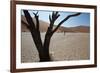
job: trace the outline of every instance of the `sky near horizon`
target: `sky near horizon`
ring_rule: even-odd
[[[62,24],[62,26],[69,27],[82,26],[90,26],[90,13],[83,13],[83,12],[78,16],[72,17],[70,18]],[[52,11],[41,11],[43,10],[39,11],[38,10],[39,20],[40,20],[50,23],[49,19],[49,15],[52,15]],[[60,21],[62,21],[66,16],[77,13],[75,12],[69,12],[63,11],[59,11],[60,16],[58,18],[55,23],[56,26]],[[35,13],[38,11],[33,10],[28,10],[28,11],[33,18],[34,16],[33,11]],[[24,15],[23,11],[22,10],[21,14]]]

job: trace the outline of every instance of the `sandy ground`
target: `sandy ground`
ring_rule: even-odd
[[[59,61],[68,60],[66,61],[71,60],[84,60],[89,59],[90,53],[90,48],[89,35],[90,37],[89,33],[66,33],[64,36],[64,33],[55,33],[52,38],[51,40],[50,47],[50,54],[53,61]],[[38,62],[39,60],[38,53],[32,38],[30,33],[28,32],[22,32],[21,52],[21,62],[25,63],[34,62]],[[42,40],[44,40],[44,37],[45,33],[41,33]]]

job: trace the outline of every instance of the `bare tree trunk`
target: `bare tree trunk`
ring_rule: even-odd
[[[49,47],[51,38],[52,37],[48,35],[50,34],[46,34],[43,46],[42,51],[43,52],[39,52],[40,60],[40,62],[48,61],[52,61],[51,60],[49,53]]]

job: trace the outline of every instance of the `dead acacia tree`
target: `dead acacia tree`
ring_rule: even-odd
[[[27,11],[29,10],[23,10],[25,16],[28,23],[28,24],[23,21],[21,22],[24,23],[26,27],[30,30],[32,37],[37,49],[39,54],[40,62],[47,61],[51,61],[51,59],[49,53],[49,49],[50,41],[52,36],[62,24],[70,18],[73,17],[80,15],[82,13],[77,13],[70,15],[66,16],[56,27],[56,28],[53,29],[54,24],[57,19],[60,15],[59,12],[52,12],[52,15],[49,15],[50,24],[45,35],[44,43],[42,43],[40,32],[39,27],[40,23],[39,25],[39,16],[37,11],[37,13],[33,13],[36,20],[36,22],[35,24],[29,12]]]

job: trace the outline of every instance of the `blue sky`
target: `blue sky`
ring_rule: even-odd
[[[90,13],[83,13],[82,11],[82,14],[78,16],[74,17],[72,17],[62,24],[62,26],[69,27],[82,26],[90,26]],[[44,21],[50,23],[49,20],[49,15],[53,14],[52,13],[52,11],[38,11],[38,16],[39,14],[39,19]],[[65,12],[61,11],[59,12],[60,16],[56,21],[55,24],[56,25],[67,16],[71,14],[75,14],[77,12],[67,12],[63,11]],[[30,15],[33,17],[34,17],[33,13],[32,12],[36,13],[37,11],[31,10],[29,10]],[[23,12],[22,13],[23,15]]]

